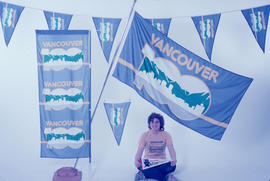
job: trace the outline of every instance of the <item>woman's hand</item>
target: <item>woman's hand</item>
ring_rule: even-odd
[[[135,162],[135,166],[138,168],[142,167],[141,166],[140,160],[136,159]]]
[[[174,161],[171,161],[171,166],[175,166],[177,161],[176,160],[172,160]]]

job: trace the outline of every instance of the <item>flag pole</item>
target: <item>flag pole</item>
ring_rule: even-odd
[[[91,124],[94,117],[98,106],[102,95],[106,84],[110,74],[113,66],[115,62],[117,53],[118,53],[120,46],[121,45],[124,38],[124,36],[126,33],[127,27],[129,23],[134,10],[135,5],[137,1],[138,0],[134,0],[134,2],[131,9],[128,19],[127,24],[126,22],[125,28],[120,41],[117,47],[115,53],[114,51],[114,55],[108,71],[104,82],[103,85],[102,89],[99,95],[98,100],[94,109],[91,120],[92,121],[90,122]]]
[[[115,50],[113,58],[106,76],[105,80],[103,84],[102,89],[99,95],[98,100],[95,106],[91,119],[90,124],[91,124],[94,117],[102,95],[106,84],[110,74],[113,66],[115,62],[117,54],[119,50],[121,44],[122,44],[124,37],[124,36],[126,33],[128,25],[130,21],[132,15],[134,11],[135,5],[137,1],[138,0],[134,0],[131,10],[129,15],[128,20],[125,26],[124,31],[122,35],[121,39],[118,45],[117,46],[116,50]],[[78,161],[78,159],[77,157],[74,167],[75,168]],[[89,156],[89,163],[91,162],[91,158]]]

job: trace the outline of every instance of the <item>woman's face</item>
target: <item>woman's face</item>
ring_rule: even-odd
[[[159,119],[155,118],[151,121],[150,122],[150,126],[151,130],[156,131],[160,131],[160,123]]]

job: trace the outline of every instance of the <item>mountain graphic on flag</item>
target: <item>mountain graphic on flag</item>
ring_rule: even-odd
[[[246,20],[256,40],[263,52],[265,52],[265,42],[267,29],[269,16],[270,5],[266,5],[268,6],[265,6],[254,8],[243,10],[242,9],[242,13]]]
[[[58,13],[47,11],[43,11],[45,16],[46,20],[49,30],[67,30],[69,26],[73,15]]]
[[[128,111],[130,104],[130,102],[125,102],[123,103],[104,103],[105,110],[113,133],[118,145],[120,145],[121,140],[125,124]]]
[[[102,49],[107,62],[109,62],[110,55],[113,44],[118,28],[119,25],[121,21],[121,19],[113,18],[109,18],[93,17],[93,21],[95,25],[98,36],[100,43]]]
[[[14,31],[21,14],[24,9],[24,7],[19,6],[2,2],[0,2],[0,15],[3,32],[6,45],[7,47],[9,43]]]
[[[171,111],[178,117],[185,120],[191,120],[199,117],[206,112],[210,104],[210,93],[208,87],[201,81],[191,76],[182,76],[175,66],[167,61],[154,57],[154,51],[150,47],[146,45],[143,50],[145,56],[143,62],[140,67],[134,82],[139,89],[141,89],[143,85],[147,89],[147,93],[154,99],[161,103],[166,104],[170,107]],[[164,65],[164,63],[167,64],[169,65]],[[200,89],[202,91],[197,91]]]
[[[45,127],[44,132],[46,139],[48,148],[53,149],[51,148],[58,149],[63,149],[67,147],[69,147],[73,149],[79,149],[85,142],[86,136],[83,130],[79,128],[74,127],[69,129],[63,128],[59,127],[61,128],[56,128],[54,129],[50,128],[46,128]]]
[[[66,108],[73,110],[77,110],[81,108],[83,106],[84,102],[84,96],[81,90],[76,88],[71,88],[67,90],[60,88],[56,88],[58,89],[51,90],[47,88],[44,88],[42,93],[43,93],[45,97],[45,101],[44,106],[45,104],[45,110],[55,110],[57,111],[62,110]]]

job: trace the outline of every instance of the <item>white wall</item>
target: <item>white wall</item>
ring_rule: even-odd
[[[216,141],[203,136],[181,125],[164,114],[165,120],[165,129],[170,132],[173,138],[178,159],[178,166],[175,174],[183,181],[195,181],[199,180],[216,181],[240,181],[269,180],[270,146],[270,123],[268,114],[270,107],[270,99],[268,95],[270,87],[270,55],[269,32],[266,37],[266,54],[263,54],[252,34],[244,18],[239,10],[269,4],[269,0],[254,1],[250,0],[228,0],[216,1],[206,0],[202,1],[188,0],[184,1],[170,0],[139,0],[135,9],[142,15],[148,18],[162,18],[173,17],[169,33],[169,37],[188,49],[207,60],[206,55],[190,16],[222,13],[213,49],[212,62],[226,69],[242,75],[255,78],[239,105],[221,141]],[[1,84],[0,99],[0,140],[2,144],[0,150],[0,181],[20,181],[24,180],[39,181],[50,181],[54,172],[61,167],[74,165],[75,160],[53,159],[40,158],[40,134],[37,67],[35,39],[35,29],[48,29],[42,10],[55,11],[65,13],[75,14],[70,25],[70,29],[92,29],[92,108],[94,108],[109,66],[106,62],[99,44],[91,16],[102,16],[123,18],[116,38],[115,45],[119,43],[133,0],[95,0],[90,1],[84,0],[73,1],[69,0],[50,1],[9,0],[8,2],[26,7],[21,16],[8,48],[5,44],[0,28],[0,80]],[[77,168],[83,172],[83,180],[106,181],[116,180],[120,181],[133,180],[136,169],[133,163],[139,137],[141,133],[147,130],[147,116],[152,112],[161,112],[142,98],[132,89],[110,76],[92,124],[92,161],[90,165],[87,159],[79,159]],[[124,132],[120,146],[116,143],[104,110],[103,101],[120,102],[131,99],[131,103]],[[114,54],[116,45],[112,50]]]

